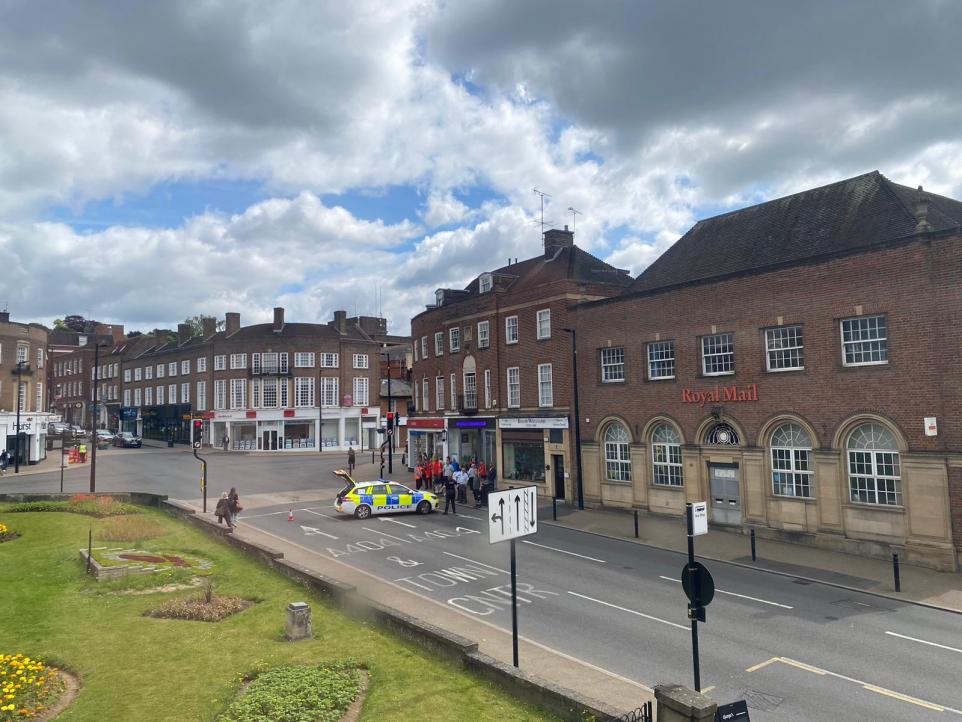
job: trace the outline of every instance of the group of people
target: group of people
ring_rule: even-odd
[[[488,466],[483,460],[469,459],[463,464],[447,455],[443,462],[439,456],[431,458],[421,453],[415,467],[415,479],[416,489],[432,490],[439,494],[443,488],[445,496],[445,515],[449,510],[456,514],[456,503],[468,504],[467,495],[471,491],[475,502],[475,508],[486,506],[488,494],[496,488],[497,473],[494,464]]]
[[[236,519],[237,515],[243,508],[239,500],[239,495],[235,488],[232,486],[229,492],[223,492],[215,507],[215,514],[218,519],[218,524],[226,523],[229,530],[233,530],[236,525]]]

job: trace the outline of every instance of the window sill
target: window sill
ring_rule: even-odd
[[[805,497],[771,493],[770,498],[774,500],[797,501],[805,502],[814,504],[817,500],[813,497]]]
[[[781,373],[802,372],[806,371],[806,367],[796,367],[792,368],[775,369],[766,368],[766,373]]]
[[[616,379],[606,380],[602,379],[601,382],[603,384],[625,384],[627,380],[623,379]]]
[[[518,343],[517,339],[513,341],[505,341],[505,345],[514,345]]]
[[[617,486],[631,486],[633,482],[629,480],[627,481],[604,479],[601,484],[605,484]]]
[[[725,372],[709,373],[703,372],[702,376],[708,378],[717,377],[732,376],[736,375],[734,371],[728,371],[730,372]]]
[[[679,485],[675,485],[659,484],[653,483],[649,484],[649,488],[653,489],[675,491],[684,491],[684,484]]]
[[[666,376],[662,377],[646,377],[645,381],[653,383],[669,381],[675,381],[677,377],[673,376]]]
[[[899,505],[891,505],[875,504],[864,502],[854,502],[850,501],[843,504],[843,508],[877,511],[888,513],[903,514],[906,512],[906,507]]]
[[[852,370],[866,368],[884,368],[890,365],[890,361],[886,361],[882,362],[875,362],[855,364],[850,364],[842,363],[842,370]]]

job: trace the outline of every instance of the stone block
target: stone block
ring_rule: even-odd
[[[313,638],[311,608],[307,603],[301,602],[291,602],[286,609],[285,632],[285,638],[289,641],[298,641]]]

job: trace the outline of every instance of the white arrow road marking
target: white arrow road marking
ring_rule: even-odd
[[[305,535],[309,536],[316,535],[321,535],[337,541],[338,537],[308,526],[300,525],[300,528],[304,531]]]
[[[604,564],[606,561],[572,552],[541,544],[525,540],[522,540],[523,543],[558,552],[563,553],[585,559]]]
[[[778,607],[788,609],[793,609],[793,606],[783,604],[746,595],[745,595],[723,590],[716,587],[715,591],[719,593],[741,598]],[[668,581],[682,583],[681,580],[661,575],[658,578]]]
[[[378,517],[379,520],[383,522],[390,522],[394,523],[410,528],[417,528],[416,526],[403,522],[397,520],[392,518]]]
[[[578,597],[609,607],[645,618],[654,621],[684,630],[689,631],[689,627],[633,610],[580,594],[569,590],[568,594]]]
[[[885,631],[885,634],[895,637],[928,645],[947,650],[959,653],[962,653],[962,649],[944,645],[912,637],[889,631]]]

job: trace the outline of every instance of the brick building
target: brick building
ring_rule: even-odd
[[[35,463],[46,457],[46,433],[50,415],[47,410],[46,368],[48,331],[44,326],[34,323],[19,323],[10,320],[9,313],[5,310],[0,313],[0,449],[7,449],[12,456],[19,447],[20,464]],[[19,444],[18,439],[18,405],[19,409]]]
[[[880,557],[898,551],[912,562],[942,569],[957,569],[962,540],[962,381],[957,359],[962,343],[962,203],[896,184],[875,172],[699,222],[619,296],[576,307],[585,495],[593,503],[681,516],[685,502],[708,499],[712,523],[758,529],[760,534]]]
[[[541,485],[544,493],[571,494],[569,471],[574,454],[569,436],[572,342],[565,330],[569,325],[569,307],[575,303],[612,296],[632,282],[628,274],[597,259],[574,245],[572,233],[565,228],[544,233],[544,254],[480,274],[464,290],[438,289],[435,303],[412,319],[414,358],[412,374],[415,412],[408,420],[409,460],[422,453],[465,459],[473,457],[495,464],[504,480],[528,481]]]
[[[64,329],[55,329],[48,334],[48,386],[50,390],[50,410],[65,422],[84,428],[89,428],[92,420],[92,382],[91,370],[94,366],[96,345],[101,345],[100,353],[106,357],[117,347],[125,344],[124,325],[92,324],[88,333]],[[98,392],[103,400],[117,406],[119,402],[119,366],[115,357],[107,367],[106,360],[102,359],[105,365],[101,370],[101,378],[109,382]],[[112,423],[106,402],[100,406],[96,424],[97,428],[117,428],[116,421]]]

